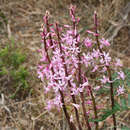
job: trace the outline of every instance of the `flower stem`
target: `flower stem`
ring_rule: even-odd
[[[91,128],[88,120],[88,116],[86,112],[85,104],[84,100],[84,96],[83,92],[80,92],[80,96],[82,104],[82,108],[85,121],[86,125],[86,127],[89,129],[87,130],[91,130]]]
[[[80,96],[81,100],[82,104],[81,102],[82,106],[82,109],[85,121],[86,125],[86,127],[89,129],[87,130],[91,130],[91,129],[88,119],[88,115],[86,114],[86,110],[85,105],[84,96],[83,92],[80,92]],[[78,54],[78,61],[79,59],[78,67],[78,71],[79,69],[78,74],[79,88],[81,83],[82,85],[81,72],[81,65],[80,60],[81,62],[80,51]],[[79,44],[76,45],[79,47]]]
[[[93,104],[93,108],[95,117],[95,119],[98,119],[97,112],[96,104],[94,96],[92,91],[91,86],[88,86],[92,100]],[[98,123],[99,122],[95,121],[95,127],[96,125],[95,130],[98,130]]]
[[[71,122],[70,121],[70,117],[68,112],[67,111],[66,104],[65,106],[64,96],[63,92],[59,89],[59,91],[61,98],[62,108],[63,110],[68,123],[70,130],[76,130],[76,129],[75,125]],[[51,62],[50,57],[49,57],[46,45],[47,45],[45,35],[43,41],[44,39],[44,47],[47,57],[47,59],[50,65]],[[54,76],[54,70],[52,66],[51,70]],[[47,21],[47,27],[48,29],[47,29],[49,32],[48,20]],[[50,34],[50,37],[49,37],[52,42],[51,35]],[[54,43],[50,43],[52,44]],[[57,80],[56,81],[57,83]]]
[[[110,85],[110,92],[111,102],[111,106],[113,110],[115,104],[114,101],[114,95],[113,90],[114,92],[113,87],[113,83],[111,81]],[[97,27],[98,26],[97,21],[97,13],[95,13],[94,17],[95,23],[94,21],[95,25],[95,33],[98,34]],[[110,67],[106,65],[107,70],[108,74],[109,80],[110,81],[112,80],[111,71]],[[101,54],[102,53],[103,53],[102,49],[100,47],[99,38],[98,40],[98,35],[96,35],[96,40],[98,48]],[[115,130],[116,130],[117,126],[116,125],[116,119],[115,114],[112,114],[114,129]],[[102,57],[104,59],[105,59],[103,54]]]
[[[59,28],[57,22],[56,25],[56,30],[58,39],[58,43],[60,48],[60,53],[63,54],[63,52],[60,40]],[[82,126],[81,128],[79,117],[78,110],[74,105],[75,114],[78,126],[79,130],[82,130]],[[64,68],[66,77],[68,77],[67,67],[65,63],[64,65]],[[76,104],[76,100],[74,95],[71,95],[73,103]],[[71,80],[68,80],[68,84],[69,88],[72,88],[70,81]],[[62,61],[64,64],[65,62],[65,60],[63,55],[61,55]],[[71,90],[70,92],[72,93]]]
[[[65,104],[63,92],[59,89],[59,91],[61,98],[62,107],[66,118],[69,125],[70,130],[76,130],[76,129],[73,123],[71,122],[70,121],[70,117],[67,111],[66,105]],[[48,55],[47,49],[46,49],[45,49],[47,54],[47,58],[49,62],[50,65],[50,59]],[[54,71],[52,66],[51,72],[52,70],[52,72],[54,76]],[[46,41],[44,41],[45,47],[46,48]]]
[[[88,115],[86,114],[86,110],[85,105],[84,96],[83,92],[80,92],[80,96],[81,100],[82,108],[83,113],[86,125],[86,128],[88,128],[88,130],[92,130],[91,129],[88,119]],[[71,11],[70,9],[73,23],[73,38],[76,38],[77,46],[78,48],[79,46],[79,42],[78,44],[77,38],[78,34],[76,34],[76,22],[75,13],[73,12],[75,12],[71,7]],[[79,88],[81,83],[82,85],[81,72],[81,65],[80,60],[81,62],[80,51],[78,54],[78,62],[79,60],[78,65],[78,84]]]

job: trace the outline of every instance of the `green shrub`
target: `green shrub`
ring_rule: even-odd
[[[21,95],[25,95],[24,96],[28,93],[30,89],[28,81],[29,73],[26,66],[25,65],[26,59],[27,57],[24,52],[23,54],[22,48],[17,46],[14,43],[8,44],[3,47],[0,46],[0,78],[2,79],[3,76],[3,79],[0,83],[2,87],[6,87],[4,85],[5,82],[9,82],[7,83],[8,89],[8,93],[12,95],[9,97],[14,98],[21,97]],[[4,78],[4,77],[8,77],[9,78]]]

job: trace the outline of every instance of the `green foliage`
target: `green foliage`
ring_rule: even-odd
[[[22,66],[21,66],[17,69],[19,70],[12,70],[11,73],[12,78],[16,83],[14,87],[18,88],[16,87],[19,86],[25,90],[26,89],[29,87],[26,79],[28,75],[28,71]]]
[[[7,75],[8,73],[8,69],[7,71],[6,67],[3,66],[1,67],[0,76]]]
[[[121,110],[121,108],[119,104],[117,103],[115,103],[115,105],[113,109],[111,110],[109,109],[103,110],[104,114],[100,116],[100,119],[89,119],[90,122],[96,122],[94,121],[98,122],[106,120],[105,119],[113,114],[114,114],[119,111]]]
[[[0,25],[1,27],[3,23],[7,24],[8,22],[7,18],[6,17],[2,11],[0,9]]]
[[[130,69],[129,68],[125,68],[127,69],[124,69],[124,72],[126,76],[126,84],[129,88],[130,86]]]
[[[130,94],[128,94],[128,107],[130,107]]]
[[[103,110],[103,113],[105,114],[100,115],[100,118],[98,119],[89,119],[89,122],[96,122],[94,121],[98,122],[103,121],[107,119],[107,117],[112,116],[110,115],[117,113],[115,112],[127,110],[129,109],[127,105],[126,104],[126,99],[122,98],[121,101],[121,105],[119,105],[116,101],[114,108],[113,109],[109,109]]]
[[[128,108],[126,101],[126,99],[122,97],[120,97],[121,104],[122,108],[122,110],[127,110]]]
[[[121,81],[122,80],[118,79],[113,83],[113,85],[115,88],[119,86],[120,84],[121,86]],[[112,80],[115,80],[116,79],[118,75],[116,71],[113,75],[112,73]]]
[[[0,56],[2,59],[6,56],[8,55],[9,51],[9,46],[6,46],[6,47],[0,50]]]
[[[14,80],[22,80],[20,79],[25,80],[28,75],[28,71],[22,66],[21,66],[16,70],[12,70],[11,75],[12,76]]]
[[[124,128],[121,128],[121,130],[130,130],[130,128],[126,127],[122,127]]]
[[[13,67],[14,66],[15,68],[24,62],[26,57],[25,56],[25,55],[17,51],[15,52],[14,52],[11,54],[10,61]]]
[[[25,93],[28,92],[29,88],[28,80],[29,74],[29,73],[24,64],[26,60],[26,55],[22,53],[22,51],[20,47],[15,46],[15,45],[16,44],[13,43],[9,44],[2,48],[1,46],[0,49],[0,77],[7,77],[5,76],[9,77],[10,80],[9,91],[11,91],[11,96],[9,97],[14,98],[18,95],[25,92]],[[2,83],[1,84],[2,86]]]
[[[97,92],[96,91],[97,95],[104,94],[108,94],[110,90],[108,89],[110,88],[101,87],[103,88],[100,88]]]

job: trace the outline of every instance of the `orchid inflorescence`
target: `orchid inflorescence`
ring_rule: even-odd
[[[96,92],[101,90],[99,89],[106,87],[106,83],[111,85],[109,87],[110,91],[112,106],[113,109],[114,105],[114,88],[113,83],[117,80],[124,80],[125,76],[123,71],[121,71],[122,65],[119,59],[114,59],[110,56],[109,52],[106,52],[106,48],[110,46],[109,41],[102,38],[100,40],[100,36],[98,31],[97,12],[94,13],[95,31],[86,30],[87,34],[95,38],[96,39],[92,39],[88,37],[82,38],[81,37],[78,31],[78,26],[80,19],[75,16],[75,6],[70,6],[70,14],[72,21],[72,25],[66,25],[62,26],[57,23],[53,24],[49,24],[49,12],[46,13],[43,19],[44,24],[43,26],[43,30],[41,34],[42,40],[43,45],[44,43],[44,48],[40,49],[41,57],[40,63],[38,66],[38,77],[43,81],[45,94],[51,93],[54,94],[46,99],[46,108],[49,112],[52,108],[56,108],[59,112],[62,108],[65,115],[71,130],[78,128],[79,130],[83,129],[81,125],[81,117],[78,110],[82,109],[84,118],[86,123],[86,129],[91,130],[91,124],[89,121],[89,112],[88,105],[93,105],[94,117],[96,120],[98,117],[97,109],[102,109],[97,105],[95,100]],[[73,120],[73,114],[69,114],[71,110],[68,110],[68,106],[74,109],[76,119],[78,126],[74,125]],[[125,90],[123,86],[120,85],[117,89],[116,96],[123,94]],[[95,80],[86,76],[86,72],[97,75],[96,76]],[[114,129],[116,129],[116,121],[115,116],[113,113]],[[112,79],[112,74],[117,72],[117,77],[114,79]],[[96,130],[98,130],[98,124],[95,120]],[[84,47],[87,51],[83,51]],[[96,79],[96,84],[94,83]]]

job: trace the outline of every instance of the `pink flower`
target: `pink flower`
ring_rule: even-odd
[[[47,104],[45,108],[46,109],[49,111],[51,110],[54,105],[53,101],[52,100],[48,100],[50,101],[47,101]]]
[[[53,87],[49,86],[44,86],[45,93],[48,93],[51,89]]]
[[[121,60],[120,59],[116,59],[115,67],[116,66],[122,67],[123,66]]]
[[[78,109],[79,109],[80,105],[72,103],[72,105]]]
[[[88,117],[91,112],[89,109],[86,113],[86,114]]]
[[[105,76],[103,76],[103,79],[100,79],[103,84],[107,83],[108,81],[109,83],[109,78]]]
[[[85,82],[80,86],[85,87],[89,85],[88,80],[89,79],[85,78]]]
[[[101,72],[106,72],[107,70],[108,69],[104,66]]]
[[[85,31],[88,32],[90,34],[94,35],[95,36],[99,36],[99,34],[97,34],[89,30]]]
[[[109,66],[111,61],[111,56],[110,58],[109,53],[103,52],[102,56],[103,54],[104,58],[103,60],[103,56],[100,60],[100,63],[104,64],[105,62],[105,65]]]
[[[97,91],[102,87],[100,86],[96,86],[94,89]]]
[[[75,83],[71,82],[72,87],[71,90],[71,95],[78,95],[79,92]]]
[[[102,109],[104,107],[102,103],[101,105],[97,105],[96,108],[98,109]]]
[[[98,69],[98,65],[95,65],[93,70],[91,71],[94,72]]]
[[[117,90],[117,95],[123,94],[124,92],[125,91],[123,86],[121,87],[120,85],[119,88]]]
[[[88,38],[87,37],[84,41],[85,46],[88,48],[92,46],[92,40]]]
[[[69,77],[64,77],[68,80],[70,80],[72,77],[72,75],[67,76]]]
[[[97,50],[93,49],[92,55],[94,58],[98,58],[100,56],[100,52],[97,48]]]
[[[64,25],[65,28],[71,28],[71,26],[69,25]]]
[[[54,101],[54,105],[59,109],[61,108],[63,104],[61,102],[61,96],[58,94],[57,94],[53,101]]]
[[[74,120],[72,114],[70,117],[70,122],[74,122],[72,121]]]
[[[76,20],[77,21],[77,25],[78,24],[80,20],[79,16]]]
[[[41,70],[43,69],[43,65],[38,65],[38,69]]]
[[[124,72],[120,71],[121,72],[117,72],[119,76],[118,78],[120,79],[120,77],[123,81],[125,79],[125,75]]]
[[[83,58],[82,56],[83,62],[87,68],[91,63],[91,62],[93,59],[92,55],[90,55],[92,54],[88,52],[87,54],[83,53]]]
[[[76,6],[71,5],[70,10],[70,16],[72,17],[72,21],[75,22],[76,20],[74,15],[76,7]]]
[[[40,80],[43,81],[44,77],[42,72],[38,70],[37,72],[38,76],[38,78],[42,79]]]
[[[49,16],[49,12],[47,10],[46,13],[44,17],[43,18],[44,23],[47,24],[47,23]]]
[[[100,41],[103,47],[105,45],[106,46],[110,46],[110,44],[107,39],[106,41],[103,37]]]
[[[80,35],[78,35],[76,40],[78,41],[76,42],[80,42]]]
[[[90,101],[89,99],[86,103],[86,104],[91,105],[92,103],[91,99]]]
[[[43,50],[41,50],[42,58],[39,60],[42,62],[46,62],[47,61],[46,52]]]

